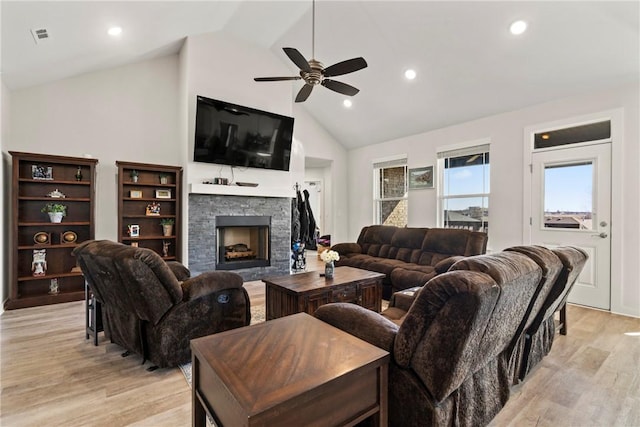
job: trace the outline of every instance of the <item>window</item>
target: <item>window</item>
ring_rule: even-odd
[[[488,205],[490,189],[489,180],[490,174],[489,151],[489,144],[482,145],[455,150],[438,152],[438,168],[441,172],[441,178],[439,188],[439,220],[440,226],[448,228],[457,228],[488,232],[489,205]]]
[[[408,222],[408,211],[407,172],[406,157],[403,158],[381,162],[374,163],[374,223],[384,225],[393,225],[401,227],[405,227]]]

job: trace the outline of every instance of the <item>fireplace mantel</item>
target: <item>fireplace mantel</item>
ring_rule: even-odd
[[[189,184],[189,194],[202,194],[225,195],[237,196],[256,197],[267,197],[290,198],[296,197],[293,188],[285,188],[263,187],[259,186],[255,187],[231,185],[201,184]]]

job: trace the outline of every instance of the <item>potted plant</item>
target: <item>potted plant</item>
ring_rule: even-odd
[[[161,173],[159,174],[160,184],[167,184],[168,182],[168,174],[164,173]]]
[[[171,236],[172,234],[173,226],[175,222],[176,221],[172,218],[165,218],[161,219],[160,224],[162,225],[163,231],[163,235],[166,236]]]
[[[139,173],[137,170],[133,169],[130,173],[130,176],[133,182],[136,183],[138,182]]]
[[[66,206],[58,203],[47,203],[40,211],[48,214],[51,222],[54,223],[60,223],[65,215],[66,217]]]

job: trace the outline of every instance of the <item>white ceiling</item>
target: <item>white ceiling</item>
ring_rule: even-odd
[[[316,1],[316,58],[326,66],[362,55],[370,67],[335,79],[359,87],[352,109],[342,107],[343,96],[322,87],[317,87],[303,106],[339,141],[349,148],[382,142],[559,98],[638,82],[640,71],[640,2],[544,1],[330,1]],[[1,69],[3,82],[13,90],[179,51],[185,36],[221,30],[270,49],[282,62],[280,69],[262,69],[257,63],[255,76],[297,75],[297,70],[280,48],[295,47],[309,60],[311,56],[311,1],[68,1],[1,1]],[[516,18],[526,20],[530,26],[522,36],[512,36],[507,29]],[[29,30],[45,27],[52,38],[36,46]],[[106,28],[116,23],[125,29],[117,42],[106,35]],[[419,77],[408,83],[401,73],[409,67],[416,68]],[[291,83],[247,83],[248,89],[257,90],[256,85],[276,84],[291,92]]]

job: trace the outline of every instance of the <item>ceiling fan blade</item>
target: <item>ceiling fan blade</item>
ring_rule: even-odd
[[[346,74],[357,71],[361,69],[366,68],[368,64],[362,57],[359,57],[337,63],[324,69],[324,76],[329,77],[333,77]]]
[[[337,81],[326,79],[324,79],[321,84],[327,88],[334,91],[345,95],[352,96],[356,95],[359,91],[359,89],[347,84]]]
[[[296,76],[294,77],[260,77],[254,78],[254,81],[259,82],[266,82],[281,81],[296,80],[300,80],[301,78],[300,76]]]
[[[303,102],[308,98],[311,93],[313,89],[313,85],[305,84],[298,93],[296,97],[295,102]]]
[[[283,49],[286,54],[298,67],[301,71],[311,72],[311,68],[308,62],[302,54],[295,48],[285,47]]]

